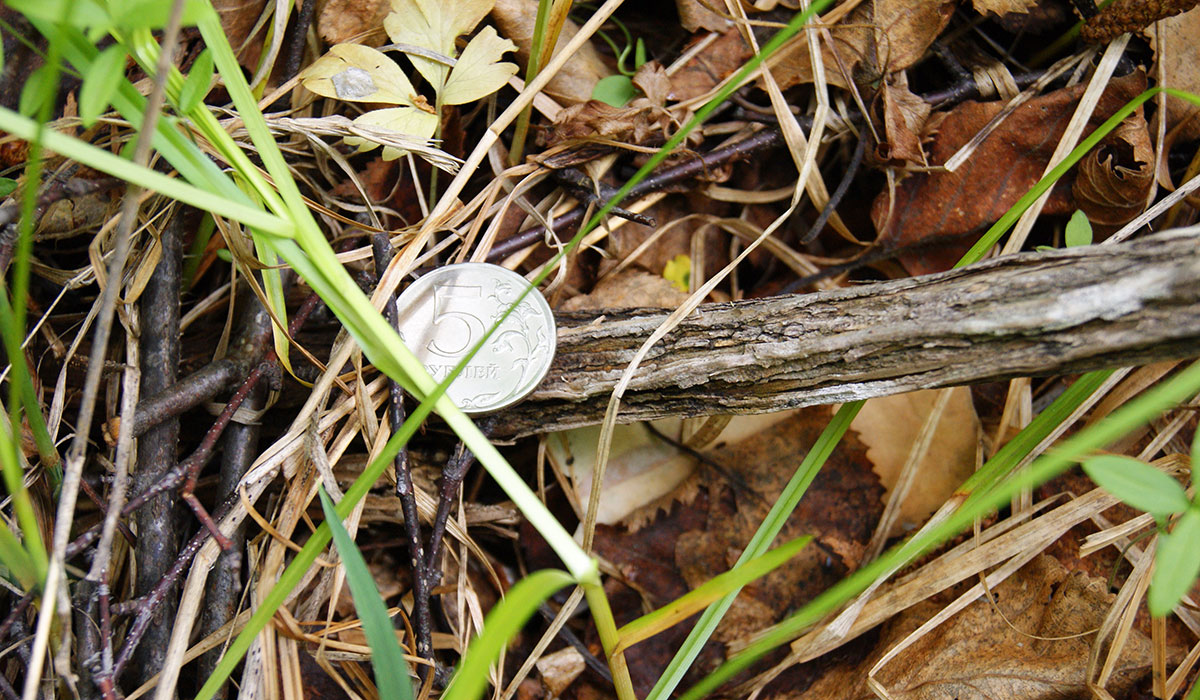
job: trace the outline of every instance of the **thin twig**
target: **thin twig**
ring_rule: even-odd
[[[757,153],[783,144],[783,137],[777,129],[767,128],[758,131],[744,139],[651,174],[631,190],[625,199],[631,201],[650,193],[664,189],[728,163],[749,158]],[[542,241],[546,233],[545,227],[539,225],[515,235],[495,245],[488,253],[487,261],[496,262],[528,246]],[[580,206],[555,219],[556,233],[568,231],[579,224],[582,220],[586,207]],[[800,117],[801,124],[805,123],[805,117]]]
[[[413,617],[417,656],[433,662],[432,631],[432,618],[430,610],[430,598],[432,583],[429,567],[426,563],[414,487],[412,479],[407,450],[402,448],[394,459],[396,482],[395,492],[401,503],[404,519],[413,578]],[[404,391],[396,381],[390,381],[389,421],[392,432],[398,431],[405,420]],[[385,234],[375,234],[371,238],[375,270],[380,274],[386,269],[393,253],[389,236]],[[390,295],[385,304],[385,315],[394,329],[399,322],[395,295]],[[422,665],[417,669],[423,681],[428,674],[428,667]]]

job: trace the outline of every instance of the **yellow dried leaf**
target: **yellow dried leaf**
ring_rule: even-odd
[[[515,64],[500,61],[504,53],[516,50],[516,45],[511,40],[500,38],[493,27],[486,26],[466,46],[440,94],[444,104],[463,104],[480,99],[500,89],[519,70]]]
[[[470,32],[491,9],[495,0],[392,0],[392,12],[385,18],[384,25],[385,31],[394,42],[411,44],[431,50],[453,58],[456,54],[454,43],[457,36]],[[448,66],[428,59],[410,55],[409,57],[419,72],[437,89],[445,84],[450,70]]]
[[[413,107],[400,107],[374,110],[363,114],[354,120],[354,124],[388,129],[419,138],[430,138],[435,132],[438,122],[437,116]],[[343,140],[349,145],[358,147],[360,152],[374,148],[378,144],[356,137],[348,137]],[[404,154],[403,150],[385,146],[383,152],[383,160],[393,160]]]
[[[411,104],[415,91],[410,82],[398,65],[378,50],[357,44],[337,44],[299,75],[304,88],[322,96],[348,101],[399,104]]]

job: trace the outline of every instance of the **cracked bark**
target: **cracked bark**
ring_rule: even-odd
[[[622,398],[620,423],[674,416],[768,412],[815,404],[828,404],[931,388],[1002,380],[1014,377],[1058,374],[1200,355],[1200,232],[1179,230],[1128,243],[1008,256],[946,273],[814,293],[702,306],[650,350]],[[659,308],[558,315],[558,350],[548,376],[528,400],[496,417],[496,436],[507,438],[600,423],[610,396],[638,348],[671,312]]]

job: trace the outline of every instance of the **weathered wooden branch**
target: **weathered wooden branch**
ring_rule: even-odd
[[[946,273],[815,293],[702,306],[654,347],[638,369],[621,403],[621,422],[672,416],[767,412],[808,405],[833,403],[931,388],[1121,366],[1200,355],[1200,233],[1181,229],[1132,242],[1003,257]],[[611,393],[637,349],[668,315],[669,310],[641,309],[559,316],[558,353],[547,378],[529,399],[496,417],[495,435],[509,437],[600,423]]]

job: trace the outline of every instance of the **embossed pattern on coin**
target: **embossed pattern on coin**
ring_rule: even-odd
[[[423,276],[407,288],[398,299],[400,336],[437,381],[443,380],[530,284],[520,275],[501,267],[485,263],[460,263],[439,268]],[[542,295],[534,288],[489,338],[446,391],[455,404],[468,414],[488,413],[512,405],[529,394],[546,375],[554,355],[556,336],[553,313]]]

